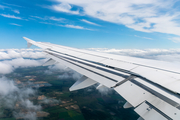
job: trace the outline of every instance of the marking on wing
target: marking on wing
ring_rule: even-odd
[[[123,80],[117,83],[115,86],[114,86],[110,88],[115,88],[121,85],[126,82],[135,78],[137,77],[132,75],[130,76],[127,78],[126,78]]]
[[[159,110],[148,102],[146,101],[144,102],[135,109],[135,110],[143,119],[148,120],[174,120]]]

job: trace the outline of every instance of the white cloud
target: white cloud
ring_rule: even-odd
[[[20,67],[30,67],[41,66],[45,61],[45,56],[42,52],[42,51],[38,49],[32,50],[34,49],[13,49],[3,50],[4,49],[0,50],[0,69],[1,67],[0,72],[0,74],[7,74],[13,72],[14,69]]]
[[[0,102],[1,100],[0,104],[1,108],[8,109],[12,110],[14,118],[22,118],[26,120],[35,120],[37,119],[36,114],[36,112],[41,110],[41,106],[40,105],[36,105],[32,102],[29,99],[30,96],[36,96],[36,91],[31,88],[18,88],[15,84],[13,80],[10,80],[4,77],[0,78]],[[19,110],[17,106],[16,106],[18,103],[18,106],[23,108],[24,112],[20,111]],[[3,112],[2,113],[3,115]]]
[[[32,58],[34,59],[45,58],[45,54],[43,53],[41,49],[0,49],[0,60],[8,59],[19,58]]]
[[[14,23],[9,23],[12,25],[19,26],[23,26],[15,23]]]
[[[112,94],[113,90],[112,88],[109,88],[105,86],[101,87],[97,90],[102,94],[100,95],[105,95]]]
[[[54,10],[63,12],[70,13],[73,6],[74,5],[78,6],[83,9],[82,13],[78,12],[75,13],[78,15],[83,14],[106,21],[118,24],[122,24],[129,28],[131,28],[138,31],[147,32],[156,32],[165,33],[169,34],[180,35],[180,21],[179,23],[180,12],[173,6],[176,4],[177,0],[170,0],[172,1],[166,0],[132,0],[130,1],[120,0],[71,0],[55,0],[61,3],[59,4],[51,6]]]
[[[58,76],[58,78],[63,80],[66,79],[70,79],[77,80],[81,78],[83,76],[81,74],[77,73],[77,72],[70,69],[69,71],[64,71],[64,73],[63,74]]]
[[[57,100],[53,98],[49,98],[45,97],[43,100],[42,99],[40,103],[52,105],[53,104],[59,104],[61,100]]]
[[[37,97],[37,92],[36,90],[29,87],[24,87],[18,88],[13,80],[8,79],[5,77],[1,77],[0,80],[0,104],[1,108],[11,110],[13,115],[16,119],[20,118],[26,120],[37,120],[37,112],[42,110],[41,109],[41,104],[35,104],[28,98]],[[45,61],[44,57],[46,56],[42,54],[42,50],[38,49],[0,49],[0,74],[7,74],[13,72],[13,70],[19,67],[24,67],[41,66]],[[43,103],[48,104],[55,104],[59,103],[59,100],[46,98],[43,102]],[[3,115],[3,111],[0,111],[0,114]],[[31,83],[25,83],[26,85],[29,84],[33,84]],[[50,68],[55,68],[59,66],[53,67]],[[23,111],[19,110],[20,107]]]
[[[44,63],[42,62],[46,62],[43,60],[35,60],[29,59],[17,58],[15,59],[3,61],[3,63],[11,65],[15,68],[22,67],[33,67],[40,66]]]
[[[1,67],[0,72],[0,74],[7,74],[13,72],[14,69],[20,67],[32,67],[41,66],[45,61],[44,59],[40,60],[25,59],[21,58],[15,58],[17,59],[8,60],[0,61],[0,69]]]
[[[81,21],[92,25],[101,26],[97,24],[84,19],[81,20]]]
[[[0,78],[0,83],[1,81],[0,88],[0,94],[1,96],[5,96],[13,92],[18,90],[19,89],[15,86],[13,81],[11,80],[6,79],[8,78],[2,77],[4,78]]]
[[[30,87],[24,87],[18,88],[13,80],[8,79],[5,77],[1,77],[3,78],[0,78],[0,104],[1,108],[8,109],[12,111],[13,116],[17,119],[22,118],[20,119],[29,120],[37,120],[37,112],[42,110],[41,109],[41,104],[43,103],[51,105],[52,104],[57,104],[61,101],[59,100],[48,98],[44,99],[41,103],[37,104],[35,104],[28,98],[37,97],[37,90],[33,89]],[[43,54],[41,49],[0,49],[0,74],[7,74],[13,72],[16,68],[21,67],[26,67],[41,66],[45,61],[45,55]],[[50,70],[56,69],[60,65],[55,65],[57,66],[49,66]],[[3,115],[3,111],[0,111],[0,114]],[[25,83],[26,85],[29,84],[33,84],[31,83]],[[21,110],[19,108],[23,109],[23,111],[19,111]]]
[[[70,9],[72,9],[71,5],[65,2],[57,5],[54,5],[50,7],[47,8],[49,8],[59,12],[65,12],[66,13],[78,15],[79,13],[78,9],[77,11],[73,11]]]
[[[5,14],[0,14],[1,16],[9,18],[18,19],[23,19],[21,17],[17,17],[13,15]]]
[[[0,74],[7,74],[13,72],[14,69],[13,66],[6,63],[0,62],[0,66],[1,70],[0,68]]]

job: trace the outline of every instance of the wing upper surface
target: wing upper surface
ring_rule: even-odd
[[[119,69],[123,71],[123,70],[127,72],[131,72],[135,74],[137,74],[141,76],[170,90],[177,93],[180,93],[180,88],[174,87],[173,88],[174,85],[178,86],[179,85],[180,87],[180,66],[175,65],[177,64],[172,64],[168,62],[160,61],[145,59],[131,57],[125,56],[115,55],[103,53],[100,53],[92,51],[82,50],[74,48],[67,47],[59,45],[52,44],[50,43],[46,43],[31,41],[31,43],[37,46],[42,48],[47,49],[71,56],[72,57],[82,60],[90,61],[95,63],[105,65]]]
[[[175,65],[167,62],[151,60],[144,59],[125,56],[114,55],[110,54],[96,52],[92,51],[84,50],[57,45],[49,43],[40,42],[36,42],[27,38],[25,38],[30,46],[32,44],[44,49],[44,51],[48,54],[50,58],[56,61],[66,65],[89,78],[88,83],[95,83],[94,81],[98,82],[110,88],[113,88],[122,96],[129,102],[129,104],[135,107],[135,111],[144,119],[150,120],[154,120],[154,118],[159,119],[176,119],[180,118],[180,95],[179,97],[180,91],[180,66]],[[86,81],[82,84],[87,83]],[[155,115],[152,117],[151,115]]]

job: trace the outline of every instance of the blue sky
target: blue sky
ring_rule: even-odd
[[[180,47],[180,2],[176,0],[133,0],[129,1],[121,0],[0,0],[0,49],[19,48],[26,48],[26,41],[22,37],[24,36],[34,40],[54,43],[77,48],[107,48],[130,49],[135,49],[163,48],[167,49],[171,48],[175,49]]]

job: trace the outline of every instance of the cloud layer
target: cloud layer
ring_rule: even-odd
[[[103,52],[113,54],[115,54],[129,56],[142,58],[151,59],[166,61],[173,62],[180,62],[179,60],[180,58],[180,49],[143,49],[145,50],[139,49],[114,49],[98,48],[90,48],[89,50],[97,51],[99,52]]]
[[[175,5],[177,1],[175,0],[170,0],[172,1],[166,0],[133,0],[129,1],[119,0],[85,0],[87,1],[81,0],[55,0],[60,3],[59,4],[50,6],[52,7],[50,8],[57,11],[63,12],[80,15],[84,14],[101,20],[110,22],[118,24],[122,24],[129,28],[131,28],[138,31],[147,32],[158,32],[163,33],[172,34],[180,36],[180,32],[179,34],[180,29],[179,18],[180,14],[178,10],[179,9],[175,7]],[[74,5],[80,7],[81,11],[82,12],[72,10],[72,9]]]
[[[38,49],[32,50],[34,49],[11,49],[5,50],[1,49],[0,52],[0,65],[1,69],[0,70],[0,74],[7,74],[13,72],[13,70],[19,67],[32,67],[39,66],[43,64],[45,60],[45,56],[42,52],[42,51]]]

